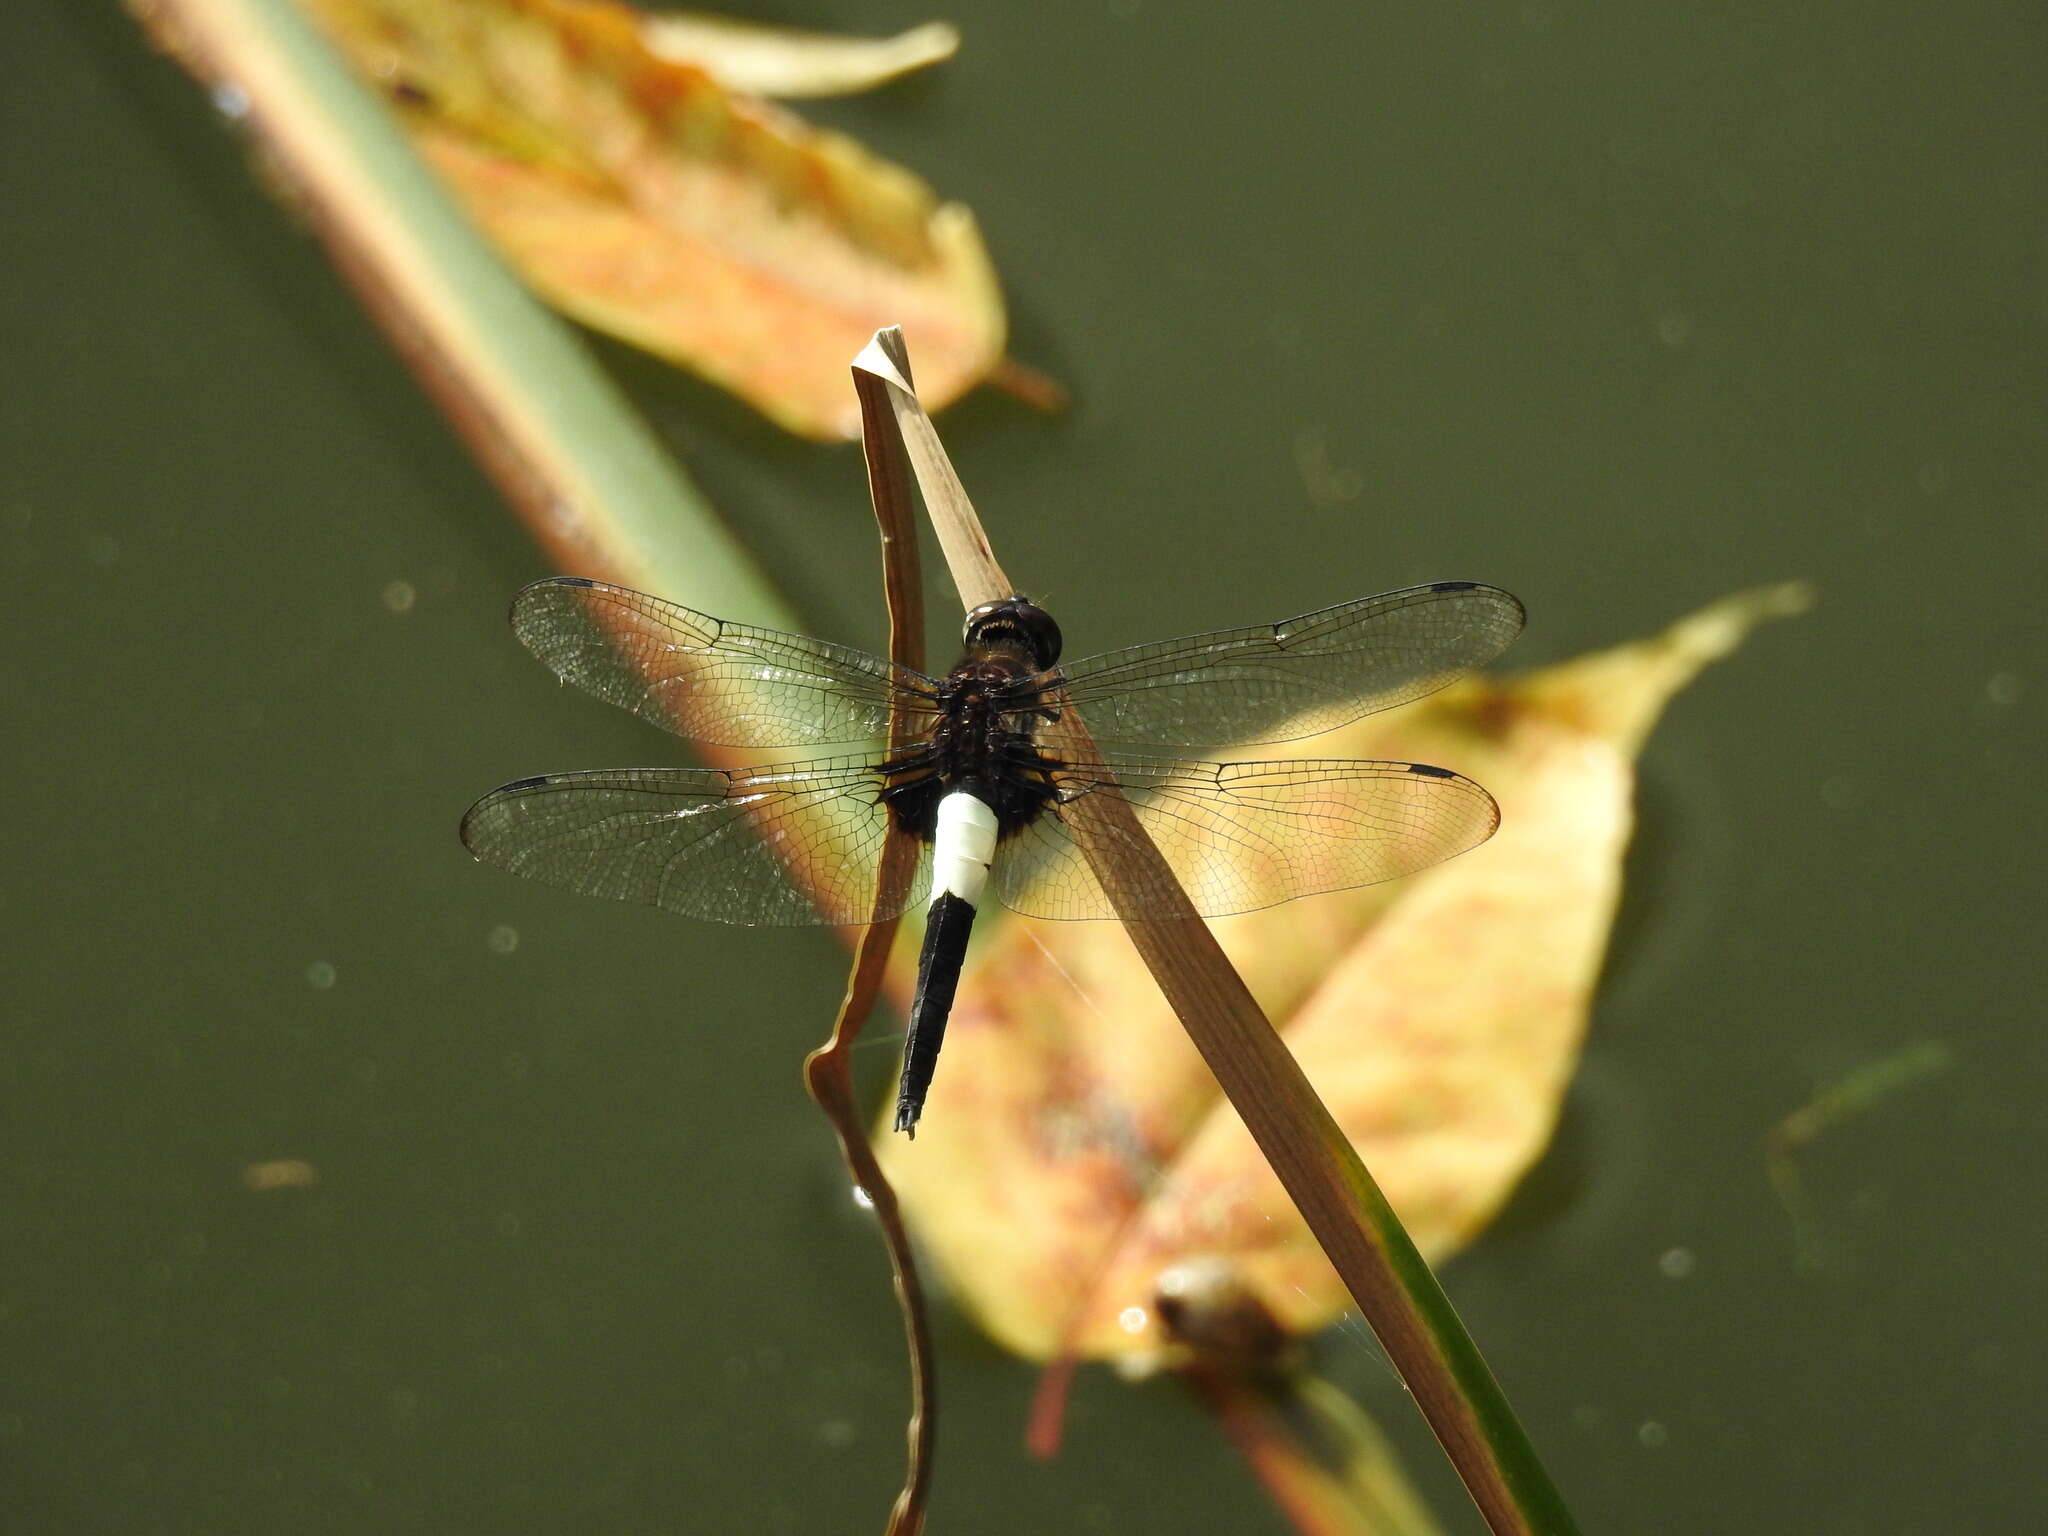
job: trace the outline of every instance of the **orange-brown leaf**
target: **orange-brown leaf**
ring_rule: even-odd
[[[917,352],[921,393],[940,404],[959,396],[1001,360],[1006,325],[996,280],[971,215],[905,170],[760,100],[733,94],[699,66],[661,58],[649,50],[636,12],[596,0],[301,0],[371,81],[394,98],[419,149],[534,289],[576,318],[707,375],[799,434],[836,439],[858,430],[846,387],[846,364],[879,325],[901,323]]]
[[[1489,845],[1407,881],[1295,903],[1215,924],[1223,943],[1428,1258],[1441,1260],[1482,1228],[1547,1142],[1579,1047],[1615,908],[1632,817],[1633,755],[1669,697],[1762,619],[1804,605],[1803,589],[1788,587],[1731,597],[1651,639],[1505,681],[1482,679],[1318,740],[1317,754],[1418,760],[1451,766],[1489,786],[1503,806],[1503,827]],[[993,933],[963,987],[931,1106],[914,1145],[894,1141],[883,1159],[925,1241],[992,1333],[1022,1354],[1120,1355],[1158,1348],[1149,1313],[1160,1272],[1195,1258],[1221,1258],[1285,1325],[1304,1332],[1335,1319],[1349,1299],[1115,926],[1007,920]]]

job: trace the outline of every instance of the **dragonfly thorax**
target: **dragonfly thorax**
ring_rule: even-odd
[[[882,794],[902,829],[927,840],[934,834],[939,801],[951,790],[968,789],[995,811],[1000,835],[1006,838],[1030,822],[1057,793],[1048,774],[1058,765],[1036,748],[1031,730],[1038,706],[1036,659],[1019,647],[997,644],[968,657],[941,681],[933,698],[933,723],[928,739],[903,753],[885,768],[889,780]]]

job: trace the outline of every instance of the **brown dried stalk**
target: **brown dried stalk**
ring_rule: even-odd
[[[1176,1014],[1390,1356],[1495,1536],[1573,1536],[1576,1527],[1487,1366],[1371,1176],[1185,895],[1168,919],[1125,920],[1126,929]],[[884,331],[855,364],[884,381],[897,425],[965,609],[1013,595],[969,500],[907,378],[883,343]],[[1062,811],[1113,906],[1135,912],[1141,893],[1155,912],[1159,892],[1180,889],[1124,799],[1099,793],[1069,802]],[[1085,758],[1093,750],[1071,704],[1063,706],[1062,726]]]
[[[923,1290],[896,1196],[878,1165],[852,1081],[852,1046],[876,1004],[899,919],[879,914],[898,912],[918,861],[918,844],[892,827],[884,851],[872,922],[858,939],[846,993],[828,1041],[805,1059],[805,1077],[810,1093],[830,1120],[855,1183],[871,1204],[881,1226],[905,1327],[912,1399],[907,1425],[908,1453],[905,1481],[889,1517],[888,1536],[915,1536],[922,1528],[931,1479],[937,1420],[932,1344]],[[861,408],[871,496],[883,550],[884,592],[889,618],[891,660],[916,670],[924,666],[922,587],[907,463],[900,437],[885,428],[890,405],[879,382],[856,367],[854,377]],[[913,726],[899,705],[891,710],[891,754],[911,741]]]

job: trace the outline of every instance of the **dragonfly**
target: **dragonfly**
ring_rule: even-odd
[[[1253,744],[1303,739],[1430,694],[1499,655],[1523,628],[1524,608],[1509,592],[1476,582],[1444,581],[1366,597],[1284,621],[1123,648],[1062,664],[1062,633],[1050,614],[1021,595],[982,605],[965,617],[961,661],[940,678],[834,642],[723,620],[606,581],[554,576],[520,590],[509,613],[515,636],[564,681],[699,744],[760,749],[844,748],[839,754],[726,769],[668,767],[552,773],[503,784],[467,811],[460,837],[477,859],[557,887],[735,925],[861,925],[928,908],[893,1124],[913,1137],[927,1098],[977,912],[989,898],[1033,918],[1154,920],[1225,916],[1408,875],[1482,844],[1499,823],[1498,805],[1477,782],[1431,764],[1338,758],[1222,762],[1097,750],[1095,741],[1180,752],[1195,744]],[[1081,801],[1117,796],[1155,845],[1178,890],[1141,881],[1112,906],[1071,826]],[[914,872],[884,888],[883,848],[894,833],[919,844]]]

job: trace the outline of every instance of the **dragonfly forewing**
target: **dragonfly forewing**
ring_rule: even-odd
[[[930,730],[935,680],[866,652],[803,636],[721,620],[637,591],[583,578],[557,578],[532,583],[514,597],[510,619],[518,639],[562,679],[676,734],[709,744],[769,748],[804,747],[863,742],[887,735],[892,702],[900,700],[915,733]]]
[[[1524,626],[1521,602],[1501,589],[1471,582],[1444,582],[1368,597],[1274,624],[1219,631],[1086,657],[1044,675],[1033,697],[1033,707],[1052,707],[1039,730],[1039,741],[1056,755],[1071,739],[1062,709],[1075,706],[1088,731],[1099,740],[1139,745],[1248,744],[1298,739],[1332,730],[1365,715],[1422,698],[1500,655]]]

